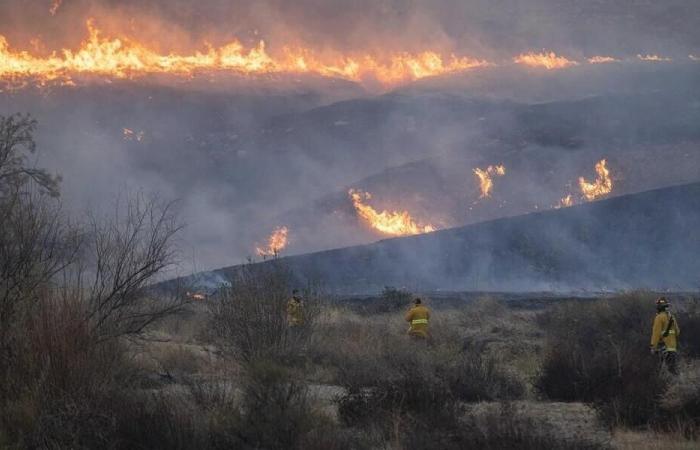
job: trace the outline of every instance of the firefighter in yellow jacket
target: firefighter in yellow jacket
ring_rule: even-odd
[[[677,361],[678,339],[680,332],[679,326],[676,319],[669,310],[669,303],[665,297],[661,297],[656,301],[657,313],[653,322],[651,342],[651,352],[655,354],[660,353],[670,373],[678,375]]]
[[[428,339],[429,337],[428,327],[430,316],[430,310],[422,304],[421,298],[415,298],[414,305],[406,314],[405,319],[411,325],[407,333],[412,337],[420,339]]]
[[[303,325],[303,302],[298,290],[294,290],[292,294],[292,298],[288,301],[287,306],[287,322],[290,327],[297,327]]]

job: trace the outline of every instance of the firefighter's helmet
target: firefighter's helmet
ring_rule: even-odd
[[[668,301],[665,297],[661,297],[656,300],[656,304],[657,310],[664,310],[669,307],[669,303]]]

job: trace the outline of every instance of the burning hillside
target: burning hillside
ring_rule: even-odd
[[[15,49],[0,31],[0,81],[15,87],[28,85],[74,85],[79,82],[118,79],[134,79],[147,76],[162,75],[189,78],[202,74],[220,72],[241,76],[266,76],[278,74],[308,74],[343,79],[362,83],[368,81],[390,87],[425,78],[458,73],[491,66],[507,66],[509,61],[490,61],[437,48],[430,48],[418,51],[391,51],[374,49],[370,51],[318,51],[311,47],[283,44],[271,49],[264,39],[247,45],[236,39],[219,46],[208,44],[189,52],[164,52],[156,50],[157,46],[126,36],[106,37],[92,17],[86,24],[88,35],[77,49],[64,48],[41,52]],[[585,63],[595,64],[624,61],[610,56],[595,56],[584,61],[577,61],[551,51],[531,52],[513,57],[512,63],[551,70],[571,68]],[[636,59],[647,62],[672,61],[665,57],[639,54]],[[39,39],[32,39],[34,48],[44,48]],[[61,2],[54,2],[52,14],[60,7]]]
[[[526,54],[522,54],[513,59],[515,63],[533,67],[543,67],[550,70],[553,69],[562,69],[578,65],[578,62],[568,59],[553,52],[545,53],[547,52],[537,53],[531,52]]]
[[[607,164],[606,160],[604,159],[596,164],[595,168],[597,176],[593,182],[589,182],[583,177],[579,177],[579,184],[582,195],[588,201],[592,201],[602,196],[610,194],[613,188],[613,184]]]
[[[308,73],[357,81],[371,78],[387,86],[432,76],[463,71],[488,65],[487,61],[451,54],[447,55],[431,50],[414,53],[401,52],[383,55],[362,54],[342,55],[335,57],[320,57],[308,48],[285,46],[275,53],[270,53],[264,40],[251,47],[247,47],[237,40],[216,48],[212,47],[186,54],[171,53],[161,54],[148,45],[125,37],[105,38],[91,18],[87,23],[88,37],[77,50],[63,49],[44,57],[34,55],[27,51],[13,50],[5,37],[0,34],[0,79],[13,80],[29,78],[41,83],[53,82],[72,84],[75,77],[88,76],[119,78],[133,78],[146,75],[162,74],[189,76],[208,71],[223,71],[243,75],[263,75],[281,73]]]
[[[285,226],[282,226],[275,228],[268,238],[267,242],[265,246],[256,246],[256,254],[261,257],[265,258],[278,256],[288,245],[288,239],[289,229]]]
[[[348,193],[360,218],[373,229],[383,234],[393,236],[402,236],[413,235],[432,232],[436,229],[433,225],[428,224],[424,225],[418,224],[407,211],[389,211],[385,210],[378,212],[371,206],[364,202],[372,198],[371,194],[351,189]]]
[[[485,169],[477,168],[473,170],[474,173],[478,180],[481,193],[479,198],[486,198],[490,196],[493,189],[493,176],[503,176],[506,174],[504,165],[498,165],[496,166],[489,166]]]

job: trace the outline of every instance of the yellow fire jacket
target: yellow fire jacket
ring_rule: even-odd
[[[410,335],[424,338],[428,338],[428,323],[430,316],[430,312],[428,308],[422,305],[416,305],[409,310],[404,319],[411,324],[408,332]]]
[[[677,339],[680,333],[680,331],[676,317],[668,331],[668,336],[663,336],[668,327],[668,324],[672,316],[670,312],[666,311],[661,311],[654,318],[651,341],[651,347],[655,349],[661,343],[663,343],[667,351],[677,351]]]
[[[303,324],[303,306],[301,302],[298,302],[293,298],[288,301],[287,308],[287,320],[289,325],[297,326]]]

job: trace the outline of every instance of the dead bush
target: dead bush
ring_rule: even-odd
[[[387,338],[378,354],[364,355],[360,353],[349,355],[339,370],[339,382],[348,392],[337,400],[341,419],[349,426],[366,426],[372,424],[383,424],[385,433],[391,434],[396,423],[415,422],[423,427],[441,429],[447,436],[458,427],[457,420],[461,416],[462,402],[499,399],[520,398],[524,393],[524,386],[521,382],[504,371],[486,356],[479,354],[462,353],[461,349],[455,346],[430,346],[425,343],[393,338]]]
[[[313,411],[311,400],[307,386],[292,376],[288,368],[268,360],[256,360],[247,364],[242,387],[240,413],[233,417],[233,429],[240,446],[247,448],[283,449],[298,448],[304,436],[312,431],[321,417]]]
[[[692,365],[686,365],[679,378],[670,383],[668,388],[659,401],[664,414],[657,421],[656,426],[664,429],[682,433],[688,439],[700,439],[700,368],[695,361]]]
[[[541,323],[548,333],[548,345],[545,358],[537,384],[538,389],[550,399],[566,401],[580,401],[597,404],[608,424],[644,425],[654,418],[658,410],[657,399],[663,393],[666,383],[660,370],[658,358],[649,354],[649,335],[654,314],[653,297],[647,295],[633,294],[628,296],[586,303],[574,303],[554,308],[542,318]]]
[[[212,332],[229,356],[246,361],[270,359],[284,359],[289,361],[295,359],[310,339],[316,320],[320,312],[321,295],[318,289],[308,288],[303,292],[303,323],[298,326],[290,327],[287,321],[287,304],[291,296],[292,288],[290,271],[278,259],[266,263],[249,265],[242,268],[231,278],[229,287],[223,287],[211,304],[211,326]]]
[[[529,450],[547,450],[553,448],[567,450],[600,450],[610,448],[606,442],[597,442],[589,436],[562,436],[561,432],[555,429],[548,423],[540,418],[528,415],[510,403],[503,403],[497,412],[490,412],[484,415],[467,414],[462,422],[462,426],[454,436],[452,446],[442,448],[463,448],[465,444],[472,448],[491,450],[512,449]],[[408,443],[407,448],[427,448],[420,445],[424,440],[418,436],[412,436]]]

